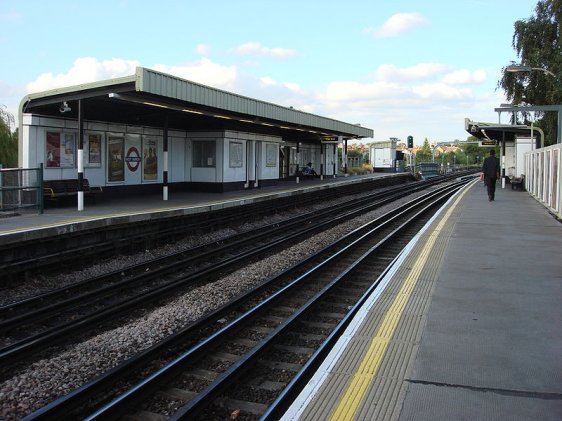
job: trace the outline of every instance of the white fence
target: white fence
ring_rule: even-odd
[[[525,154],[525,186],[528,192],[560,219],[562,219],[562,167],[561,162],[562,148],[562,144],[557,144],[543,148],[534,150]]]

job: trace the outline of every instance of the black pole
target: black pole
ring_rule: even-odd
[[[164,124],[163,141],[163,157],[164,161],[163,166],[163,200],[168,200],[168,116],[166,116]]]
[[[81,211],[84,209],[84,161],[83,148],[84,126],[83,118],[84,112],[82,100],[78,98],[78,141],[77,139],[78,146],[77,157],[78,163],[77,167],[78,169],[77,173],[78,179],[78,210]]]
[[[348,161],[347,154],[347,139],[344,139],[344,174],[347,174],[347,159]]]

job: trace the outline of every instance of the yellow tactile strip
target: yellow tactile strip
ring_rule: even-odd
[[[435,220],[405,259],[400,269],[395,272],[390,281],[345,349],[345,357],[340,358],[331,369],[326,386],[301,414],[300,419],[313,420],[347,420],[390,419],[397,418],[406,388],[404,381],[413,363],[421,336],[433,289],[438,277],[446,248],[459,212],[457,205],[464,195],[464,192],[450,204],[442,217]]]

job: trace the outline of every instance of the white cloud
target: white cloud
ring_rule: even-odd
[[[75,60],[71,69],[66,73],[60,73],[56,75],[49,73],[42,74],[35,80],[29,83],[26,87],[28,93],[37,92],[68,86],[77,85],[102,80],[126,76],[134,74],[136,67],[140,65],[138,61],[134,60],[114,59],[110,60],[100,61],[92,57],[84,57]]]
[[[388,98],[392,98],[401,95],[405,89],[399,85],[394,83],[378,82],[366,84],[352,81],[336,81],[329,83],[324,92],[319,95],[319,98],[330,103],[347,103],[368,100],[372,100]]]
[[[201,43],[202,44],[198,44],[195,49],[196,53],[197,53],[203,56],[209,56],[211,52],[211,49],[209,45]]]
[[[397,13],[390,17],[382,26],[377,29],[373,28],[368,28],[363,31],[378,38],[394,37],[413,28],[425,25],[427,21],[420,13]]]
[[[263,77],[259,78],[260,82],[260,84],[262,87],[271,86],[277,85],[277,82],[272,78],[268,76]]]
[[[448,74],[443,78],[443,82],[447,84],[455,85],[462,84],[479,84],[485,82],[487,77],[487,74],[485,70],[479,69],[474,71],[470,71],[466,69],[461,69],[452,72]]]
[[[428,84],[416,86],[412,86],[412,91],[417,95],[422,98],[427,99],[439,99],[443,100],[458,99],[464,99],[472,96],[471,90],[467,88],[459,89],[448,85],[443,83],[436,83],[432,84]]]
[[[78,58],[68,72],[59,74],[45,73],[40,75],[26,86],[28,93],[37,92],[68,86],[76,85],[126,76],[133,75],[136,67],[141,65],[139,61],[133,60],[116,59],[101,61],[91,57]],[[237,70],[235,66],[224,66],[213,62],[205,57],[199,61],[181,66],[170,66],[162,64],[157,64],[151,67],[155,70],[170,74],[199,83],[223,89],[233,89],[237,76]]]
[[[404,68],[400,68],[392,64],[384,64],[378,67],[374,76],[376,80],[386,81],[407,80],[414,80],[429,79],[437,75],[439,75],[449,70],[449,66],[444,64],[434,63],[420,63],[414,66]]]
[[[299,84],[291,82],[279,82],[268,76],[264,76],[259,78],[260,86],[264,88],[269,87],[281,87],[285,88],[290,91],[296,93],[302,92],[302,88]]]
[[[283,59],[294,56],[296,54],[295,50],[291,49],[281,48],[270,48],[262,46],[259,42],[249,42],[248,43],[242,44],[232,50],[235,54],[242,55],[256,55],[261,56],[272,57],[276,58]]]
[[[207,58],[203,58],[196,62],[180,66],[170,66],[162,64],[157,64],[151,67],[155,70],[189,80],[195,82],[222,89],[229,90],[233,89],[238,76],[238,72],[236,66],[224,66],[213,62]]]
[[[285,82],[283,85],[289,90],[296,93],[301,92],[302,92],[302,89],[300,85],[296,83],[289,82]]]

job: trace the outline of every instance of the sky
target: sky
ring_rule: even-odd
[[[0,0],[0,104],[17,117],[20,100],[29,93],[134,74],[136,65],[145,67],[227,91],[369,128],[374,131],[374,137],[363,142],[387,140],[392,137],[405,141],[411,135],[418,146],[427,138],[432,143],[467,139],[468,134],[464,129],[464,118],[482,122],[499,122],[494,108],[505,102],[503,91],[497,88],[503,67],[519,60],[512,44],[515,21],[529,18],[534,15],[537,0],[200,0],[134,0],[90,1]]]

